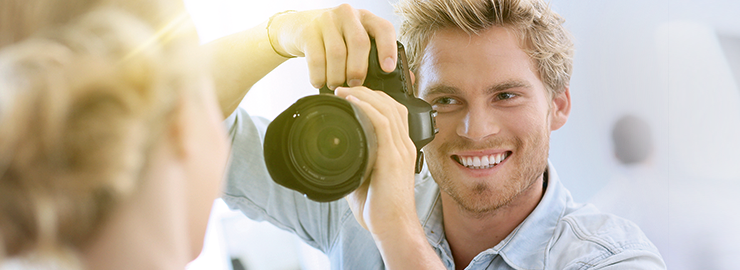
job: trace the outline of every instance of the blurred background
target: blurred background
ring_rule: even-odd
[[[550,158],[562,180],[577,201],[594,203],[601,209],[635,221],[660,250],[670,269],[736,269],[733,257],[740,253],[739,210],[740,169],[736,167],[740,160],[740,42],[740,1],[723,0],[595,1],[553,0],[550,6],[566,19],[566,26],[574,36],[576,47],[574,74],[571,81],[572,111],[567,125],[552,134]],[[204,252],[187,269],[330,269],[324,255],[303,243],[297,238],[268,224],[249,220],[239,212],[230,210],[219,199],[214,205]],[[185,0],[204,43],[258,25],[277,12],[290,9],[301,10],[332,7],[344,3],[370,11],[398,25],[391,6],[395,1],[274,0],[270,1],[226,0]],[[273,118],[300,97],[318,92],[309,85],[305,61],[300,58],[288,61],[254,86],[241,105],[252,114]]]

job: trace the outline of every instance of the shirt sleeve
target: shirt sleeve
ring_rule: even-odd
[[[611,214],[600,213],[593,205],[587,205],[561,219],[562,221],[556,230],[553,246],[549,247],[552,257],[550,265],[554,269],[667,269],[664,261],[657,248],[653,245],[635,223]]]
[[[626,250],[608,257],[586,269],[614,270],[619,269],[666,269],[666,266],[661,256],[653,252],[646,250]]]
[[[271,178],[267,170],[263,156],[263,140],[269,121],[263,118],[250,116],[243,108],[239,108],[225,120],[232,148],[224,190],[223,199],[231,209],[238,209],[251,219],[259,221],[267,221],[284,230],[294,233],[310,245],[325,252],[329,252],[342,224],[354,216],[345,200],[323,203],[312,201],[299,193],[276,184]]]

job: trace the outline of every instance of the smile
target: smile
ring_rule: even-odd
[[[503,161],[509,156],[511,152],[507,152],[503,153],[490,155],[478,156],[461,156],[453,155],[452,158],[460,164],[468,168],[473,169],[487,169],[492,168]]]

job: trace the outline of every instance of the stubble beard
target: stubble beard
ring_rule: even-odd
[[[451,197],[462,211],[474,216],[482,216],[494,213],[498,210],[511,204],[514,199],[533,185],[543,174],[547,166],[547,160],[549,148],[549,135],[546,131],[524,138],[498,139],[492,140],[481,145],[465,140],[450,141],[442,143],[438,149],[425,149],[425,153],[430,172],[439,186],[440,190]],[[513,144],[514,154],[506,162],[504,170],[497,173],[491,177],[499,179],[499,184],[494,181],[478,182],[469,187],[464,186],[465,181],[460,179],[461,175],[450,175],[454,170],[449,166],[458,166],[448,161],[450,151],[497,148],[507,143]]]

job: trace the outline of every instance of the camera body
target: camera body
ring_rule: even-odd
[[[319,94],[301,98],[273,120],[265,133],[264,156],[268,171],[275,182],[288,188],[298,191],[314,201],[325,202],[339,199],[353,191],[368,179],[376,158],[377,146],[374,129],[369,119],[360,108],[349,102],[336,96],[328,88],[322,87]],[[366,78],[363,85],[370,89],[383,91],[408,109],[409,135],[417,148],[416,173],[420,172],[423,160],[421,149],[434,138],[437,131],[434,118],[436,113],[428,103],[413,96],[412,86],[403,45],[398,41],[398,59],[396,69],[391,72],[384,72],[380,67],[375,42],[372,41]]]
[[[367,74],[363,86],[373,90],[379,90],[384,92],[401,104],[407,108],[408,112],[409,135],[416,147],[417,151],[421,150],[423,146],[432,141],[437,131],[435,121],[436,111],[433,110],[430,104],[425,101],[414,96],[410,74],[407,64],[407,60],[404,47],[401,43],[397,41],[398,58],[395,71],[387,73],[381,69],[377,54],[377,48],[374,41],[372,42],[369,57],[369,62]],[[325,94],[332,94],[334,93],[325,86],[320,89],[320,93]],[[421,168],[417,168],[418,173]]]

